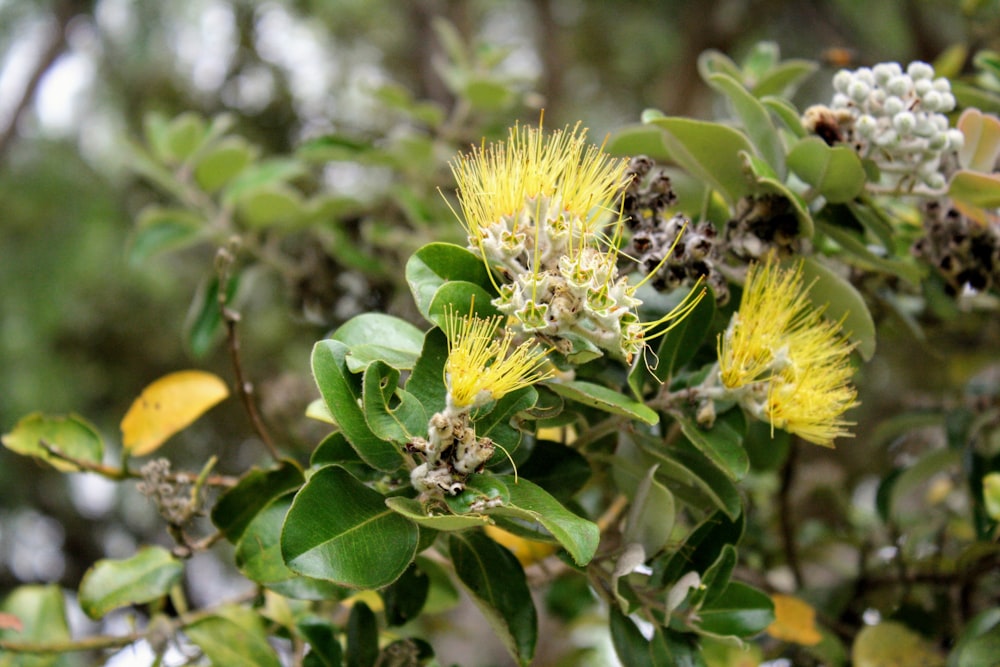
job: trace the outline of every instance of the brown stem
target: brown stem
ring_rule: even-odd
[[[253,398],[254,386],[247,378],[242,364],[237,326],[240,320],[240,313],[228,307],[228,287],[234,255],[230,248],[220,248],[217,254],[217,263],[218,283],[217,296],[219,309],[226,328],[227,341],[236,382],[237,391],[254,429],[275,461],[280,461],[281,456],[262,419]]]
[[[44,440],[40,440],[39,445],[53,457],[75,465],[82,471],[95,473],[116,481],[122,481],[128,479],[140,479],[143,475],[129,468],[122,468],[96,463],[75,457]],[[238,483],[239,479],[235,477],[222,475],[208,475],[203,482],[206,486],[225,487],[233,487]],[[178,472],[167,475],[169,480],[174,481],[192,483],[198,479],[198,474],[187,472]]]
[[[804,579],[799,558],[797,544],[795,538],[795,529],[791,504],[791,489],[793,482],[798,450],[793,442],[781,472],[781,486],[779,492],[779,518],[786,563],[791,571],[797,588],[800,589],[804,587]]]

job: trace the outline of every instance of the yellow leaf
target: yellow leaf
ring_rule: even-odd
[[[815,610],[807,603],[797,598],[781,594],[773,594],[772,599],[774,606],[775,620],[766,630],[767,634],[779,640],[810,646],[820,643],[822,637],[816,628],[815,621]]]
[[[522,565],[526,566],[544,559],[558,550],[558,546],[554,544],[529,540],[494,526],[490,525],[484,529],[489,537],[512,552]]]
[[[207,372],[192,370],[171,373],[149,384],[133,403],[121,422],[124,449],[132,456],[143,456],[156,450],[170,437],[190,424],[205,412],[229,395],[228,387],[219,377]]]
[[[942,667],[946,664],[943,656],[926,640],[915,632],[898,622],[886,621],[874,626],[865,626],[856,636],[852,649],[853,664],[857,667]]]

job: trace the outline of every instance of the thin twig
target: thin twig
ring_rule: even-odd
[[[228,284],[231,277],[231,269],[234,258],[233,252],[228,248],[224,247],[219,249],[216,258],[218,281],[217,297],[219,309],[226,328],[227,341],[236,382],[237,391],[254,429],[275,461],[281,461],[281,456],[262,419],[253,398],[254,386],[246,377],[242,364],[237,326],[240,320],[240,314],[228,306]]]
[[[794,478],[798,450],[794,443],[789,449],[787,458],[781,472],[781,486],[779,490],[779,518],[786,563],[791,571],[797,588],[801,590],[804,586],[804,579],[798,554],[798,549],[795,537],[795,531],[791,505],[791,489]]]
[[[142,479],[142,474],[129,468],[121,468],[104,464],[100,464],[75,457],[67,453],[60,448],[42,439],[39,443],[40,447],[53,457],[75,465],[83,472],[91,472],[115,481],[122,481],[128,479]],[[239,482],[239,478],[225,475],[209,475],[201,482],[206,486],[231,488]],[[167,477],[170,481],[193,483],[199,478],[198,474],[187,472],[170,473]]]

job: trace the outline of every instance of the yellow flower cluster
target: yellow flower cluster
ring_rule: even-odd
[[[547,353],[534,342],[524,342],[513,348],[513,332],[507,329],[499,339],[495,336],[501,317],[481,319],[473,315],[459,315],[453,310],[446,315],[444,331],[448,339],[448,355],[445,366],[446,379],[451,405],[457,408],[481,405],[521,388],[551,377],[551,370],[544,368]]]
[[[841,418],[844,412],[858,403],[856,391],[849,383],[854,372],[849,359],[853,346],[842,336],[840,323],[825,320],[821,309],[814,308],[808,299],[808,288],[803,283],[801,264],[791,269],[782,269],[772,254],[764,264],[753,264],[749,269],[740,306],[718,344],[720,379],[728,389],[744,389],[738,394],[744,407],[757,416],[808,441],[825,446],[832,446],[834,438],[851,435],[846,428],[853,424]]]
[[[586,142],[586,132],[578,126],[547,134],[538,129],[514,126],[506,141],[475,149],[468,155],[458,157],[452,165],[470,248],[479,254],[490,270],[499,295],[493,303],[519,331],[544,337],[573,361],[582,362],[606,352],[629,362],[642,349],[650,329],[670,321],[680,321],[698,299],[685,299],[678,307],[655,322],[641,323],[635,311],[642,302],[634,295],[640,285],[630,285],[617,268],[618,251],[624,224],[621,210],[615,207],[625,180],[627,160],[614,158]]]

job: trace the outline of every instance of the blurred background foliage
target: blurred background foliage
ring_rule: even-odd
[[[402,276],[404,258],[428,240],[458,240],[462,231],[437,188],[451,192],[448,160],[466,145],[499,135],[514,121],[536,122],[543,107],[548,127],[583,121],[596,141],[653,106],[670,115],[709,117],[717,99],[698,78],[697,57],[710,47],[738,57],[761,39],[780,43],[782,56],[819,60],[825,69],[808,81],[801,98],[827,99],[826,83],[837,68],[885,61],[937,60],[958,75],[976,50],[1000,47],[1000,3],[990,0],[855,1],[716,0],[610,3],[582,0],[337,0],[129,2],[125,0],[0,0],[0,431],[30,411],[85,413],[114,442],[119,419],[144,384],[174,369],[198,366],[229,376],[228,358],[204,320],[214,274],[213,254],[239,223],[252,229],[236,252],[240,278],[232,302],[242,312],[244,361],[257,386],[265,415],[286,448],[304,453],[316,440],[299,416],[314,397],[307,356],[314,341],[355,313],[375,310],[413,317]],[[111,491],[92,480],[63,485],[62,476],[4,449],[0,451],[0,592],[26,581],[59,581],[73,589],[87,566],[102,556],[122,557],[162,530],[127,490]],[[918,339],[902,322],[880,321],[880,356],[863,370],[861,424],[899,407],[949,409],[962,403],[961,386],[1000,340],[996,317],[969,317],[956,327],[953,305],[943,302]],[[874,493],[879,476],[927,443],[895,441],[891,428],[844,444],[838,452],[812,452],[793,493],[806,560],[831,517],[863,524],[875,519],[851,514],[852,494]],[[237,148],[255,159],[290,156],[263,185],[274,217],[248,221],[245,207],[206,186],[200,196],[161,180],[140,154],[163,146],[162,158],[184,162],[185,132],[197,133],[225,118]],[[261,455],[244,415],[232,401],[170,446],[178,467],[218,453],[221,471],[244,469]],[[163,210],[201,217],[218,213],[205,236],[144,237],[135,222]],[[154,254],[144,244],[176,240],[179,252]],[[832,576],[836,551],[815,558],[829,566],[806,576]],[[766,505],[767,479],[760,479],[760,502]],[[761,543],[761,559],[776,547]],[[931,441],[943,434],[916,432]]]

